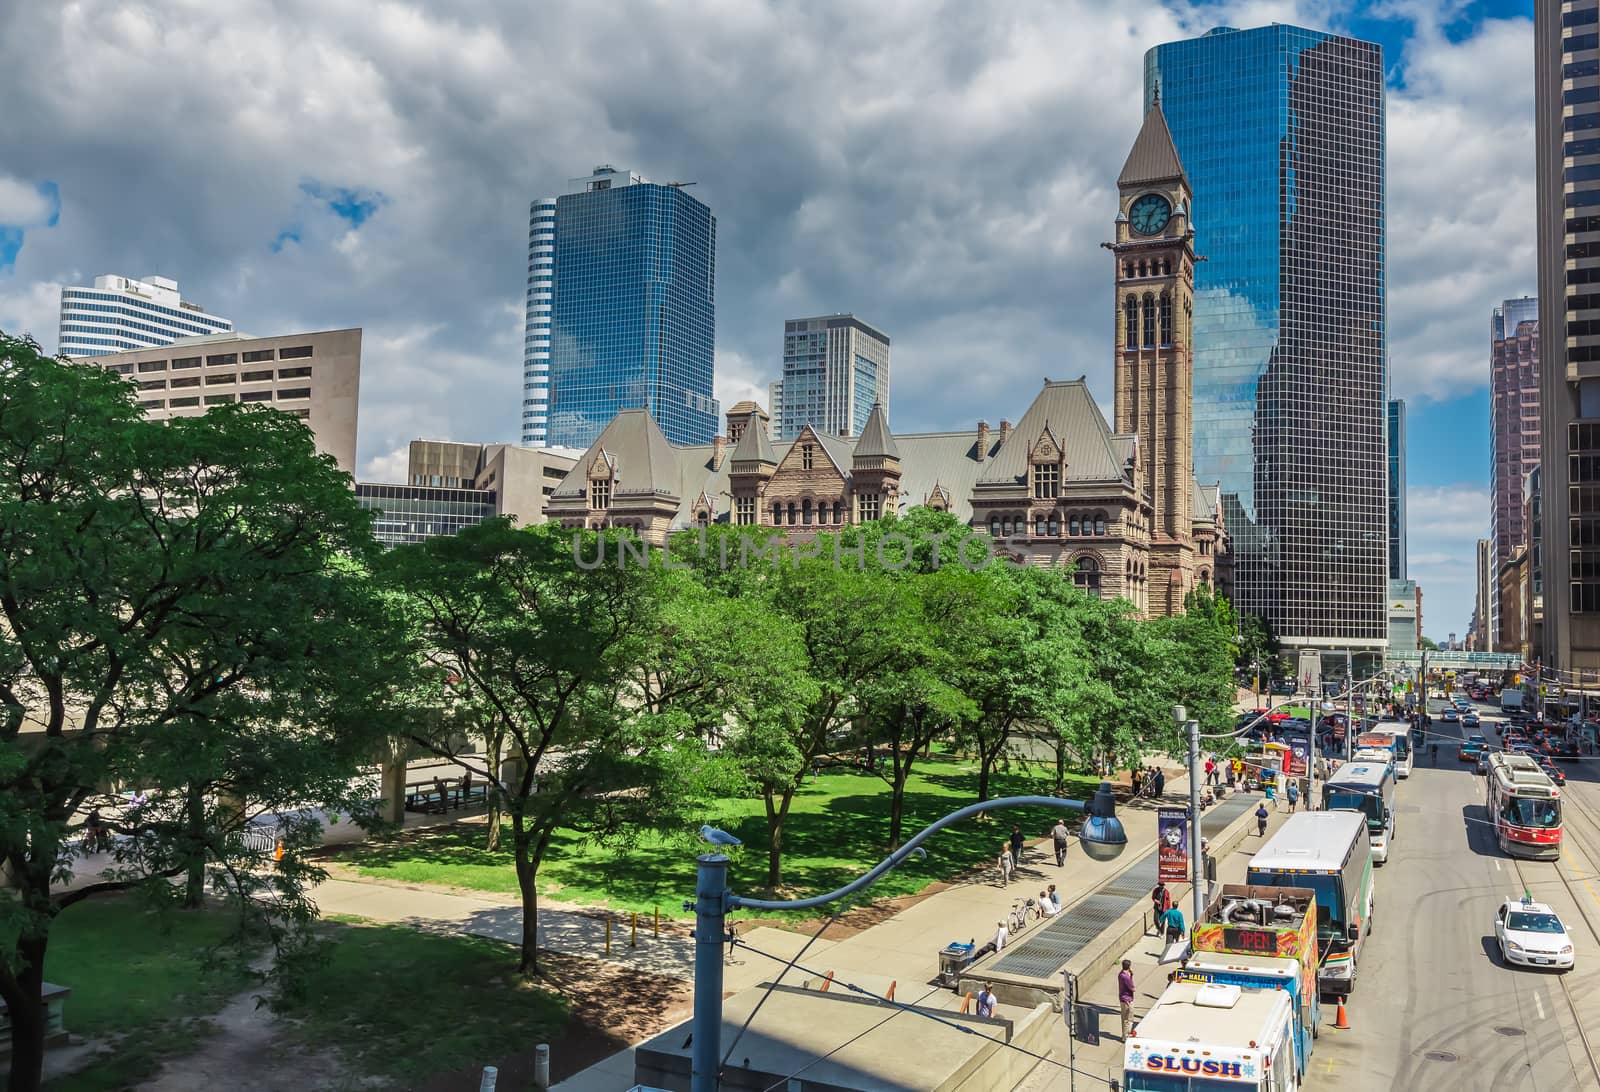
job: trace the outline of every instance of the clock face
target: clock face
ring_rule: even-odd
[[[1151,193],[1140,197],[1134,202],[1129,211],[1129,222],[1134,231],[1142,235],[1152,235],[1162,230],[1171,218],[1171,207],[1168,201],[1160,195]]]

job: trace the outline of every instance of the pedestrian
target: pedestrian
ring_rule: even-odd
[[[1019,826],[1014,825],[1009,840],[1015,866],[1020,867],[1023,857],[1023,851],[1025,840]]]
[[[1048,893],[1049,899],[1058,912],[1061,907],[1061,899],[1055,884],[1051,884],[1048,888]]]
[[[1183,939],[1185,931],[1185,922],[1181,910],[1174,904],[1167,911],[1163,919],[1163,925],[1165,929],[1165,939],[1169,944]]]
[[[980,1017],[993,1017],[996,1005],[996,998],[993,992],[991,983],[985,982],[977,997],[977,1005],[976,1014]]]
[[[1264,803],[1260,803],[1255,813],[1258,826],[1258,836],[1264,837],[1267,827],[1269,814]]]
[[[1039,906],[1041,917],[1051,917],[1059,911],[1059,906],[1050,897],[1048,891],[1042,890],[1039,894]]]
[[[1158,936],[1160,932],[1160,923],[1166,911],[1171,905],[1171,898],[1170,893],[1164,883],[1157,882],[1151,893],[1152,911],[1152,922],[1155,926]]]
[[[1002,952],[1009,939],[1009,931],[1007,923],[1004,919],[997,922],[997,932],[992,942],[994,946],[994,951],[998,954]]]
[[[1015,863],[1009,844],[1004,844],[997,862],[1000,872],[1003,887],[1008,886],[1014,869]]]
[[[1214,760],[1208,757],[1204,765],[1205,779],[1207,786],[1214,786],[1216,779],[1216,766]]]
[[[1294,814],[1300,795],[1297,778],[1289,781],[1286,794],[1289,806],[1289,813]]]
[[[1122,1037],[1125,1042],[1130,1038],[1133,1024],[1133,1012],[1132,1008],[1135,992],[1134,980],[1131,968],[1131,960],[1123,959],[1121,963],[1121,970],[1118,976],[1118,992],[1122,1024]]]
[[[1064,818],[1058,818],[1057,822],[1052,829],[1051,833],[1057,868],[1064,866],[1068,846],[1069,834]]]
[[[1135,769],[1130,772],[1130,783],[1132,796],[1136,798],[1141,794],[1143,775],[1141,770]]]
[[[90,851],[97,852],[103,850],[107,838],[99,808],[93,808],[86,817],[84,827],[84,841],[86,846]]]
[[[1165,775],[1159,768],[1154,771],[1154,797],[1158,799],[1164,794]]]

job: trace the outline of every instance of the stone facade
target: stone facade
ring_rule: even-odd
[[[1005,419],[995,431],[983,420],[973,430],[893,435],[884,406],[875,404],[858,438],[835,436],[807,426],[791,441],[773,442],[769,416],[751,401],[728,411],[725,437],[710,445],[673,446],[643,409],[619,412],[548,500],[547,517],[573,527],[627,526],[657,545],[674,529],[717,523],[777,528],[791,538],[805,538],[925,504],[995,538],[995,548],[1030,564],[1072,568],[1074,582],[1093,594],[1126,598],[1146,613],[1178,613],[1188,592],[1202,585],[1228,590],[1227,542],[1216,486],[1201,488],[1193,476],[1191,313],[1194,260],[1187,183],[1158,105],[1147,116],[1121,177],[1115,253],[1119,315],[1130,314],[1133,328],[1117,323],[1115,430],[1090,396],[1085,379],[1047,380],[1015,424]],[[1169,216],[1150,215],[1150,194],[1158,194]]]

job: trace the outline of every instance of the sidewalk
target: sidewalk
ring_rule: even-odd
[[[1157,1000],[1166,987],[1166,977],[1176,964],[1160,965],[1160,959],[1166,944],[1155,935],[1146,935],[1120,956],[1114,969],[1092,982],[1082,983],[1080,1001],[1096,1006],[1101,1042],[1095,1047],[1082,1042],[1070,1043],[1064,1020],[1052,1032],[1049,1058],[1060,1065],[1041,1064],[1015,1092],[1053,1092],[1065,1086],[1066,1071],[1061,1067],[1071,1058],[1086,1087],[1104,1088],[1111,1078],[1120,1081],[1124,1045],[1121,1034],[1116,978],[1122,957],[1131,960],[1135,983],[1134,1024]],[[1234,852],[1218,860],[1218,883],[1243,883],[1250,858],[1264,841],[1251,830]],[[1267,834],[1269,838],[1288,817],[1288,812],[1269,808],[1270,815]],[[1187,921],[1190,916],[1189,887],[1172,888]]]

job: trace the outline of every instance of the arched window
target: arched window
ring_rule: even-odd
[[[1125,298],[1125,329],[1124,340],[1125,348],[1130,349],[1136,348],[1138,344],[1138,304],[1136,299],[1132,294]]]
[[[1060,521],[1058,515],[1052,512],[1049,517],[1048,522],[1048,534],[1052,537],[1058,537],[1060,533]]]
[[[1097,513],[1095,517],[1095,527],[1094,534],[1102,536],[1106,534],[1106,522],[1104,513]]]
[[[1129,262],[1124,264],[1124,274],[1125,278],[1132,278],[1134,274],[1134,268],[1133,263]]]
[[[1156,305],[1152,295],[1146,294],[1143,298],[1142,322],[1143,332],[1142,343],[1145,348],[1154,347],[1156,332]]]
[[[842,523],[842,503],[839,501],[834,501],[832,508],[833,522],[836,526]]]
[[[989,522],[989,533],[992,538],[997,538],[1000,536],[1001,526],[999,516],[991,515]]]
[[[1043,537],[1045,533],[1045,517],[1041,514],[1036,514],[1034,518],[1034,535],[1037,537]]]
[[[1200,585],[1209,587],[1210,583],[1210,575],[1208,571],[1202,570],[1198,573],[1198,578]]]
[[[1074,585],[1078,588],[1097,598],[1101,592],[1101,573],[1098,563],[1095,559],[1086,557],[1076,560],[1073,577]]]
[[[703,509],[697,513],[697,518],[698,522],[701,527],[707,527],[710,521],[709,514],[710,513]]]
[[[1160,296],[1159,307],[1160,333],[1160,344],[1165,346],[1172,344],[1172,317],[1171,298],[1169,294],[1164,293]]]
[[[787,521],[790,526],[796,525],[796,506],[795,502],[791,501],[787,505]]]
[[[775,503],[772,508],[772,522],[774,526],[781,525],[782,521],[782,505]]]
[[[802,512],[802,516],[803,524],[807,526],[811,525],[813,521],[813,513],[812,502],[810,498],[803,499]]]
[[[1171,264],[1169,259],[1163,259],[1162,264],[1162,276],[1168,276],[1171,274]]]
[[[1005,537],[1010,537],[1013,533],[1013,520],[1008,516],[1002,518],[1001,524],[1002,532]]]
[[[1080,534],[1080,521],[1078,516],[1074,514],[1069,518],[1069,535],[1075,537]]]

